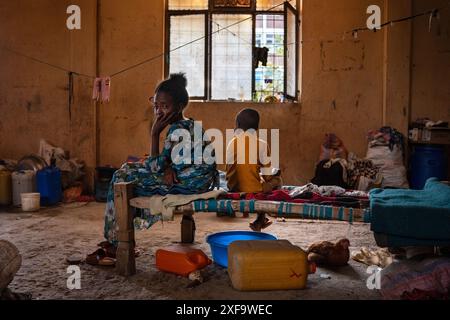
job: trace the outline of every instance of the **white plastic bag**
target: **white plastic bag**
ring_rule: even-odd
[[[383,175],[383,179],[382,186],[383,188],[387,187],[409,189],[409,184],[407,178],[407,171],[403,163],[403,154],[401,149],[397,144],[391,152],[390,148],[387,146],[381,146],[369,147],[366,158],[372,161],[376,167],[381,171],[379,172]]]

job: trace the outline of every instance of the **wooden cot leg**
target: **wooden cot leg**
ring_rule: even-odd
[[[196,228],[195,223],[193,216],[193,212],[188,212],[190,213],[184,213],[183,216],[181,224],[181,243],[191,244],[194,243],[195,239],[195,232]]]
[[[116,183],[114,187],[116,217],[118,226],[118,246],[116,256],[116,271],[119,275],[128,276],[134,275],[136,273],[135,258],[135,240],[133,220],[134,218],[129,202],[132,196],[132,183]]]

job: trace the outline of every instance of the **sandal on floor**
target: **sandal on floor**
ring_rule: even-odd
[[[101,249],[98,250],[102,250],[105,252],[106,256],[107,257],[115,259],[116,258],[116,254],[117,248],[112,244],[107,241],[104,241],[98,244],[98,245]]]
[[[135,248],[135,256],[136,258],[139,257],[145,252],[144,249],[140,248]]]
[[[262,230],[260,226],[254,223],[250,223],[249,226],[252,231],[257,232],[261,232],[261,230]]]
[[[273,222],[268,220],[267,218],[266,220],[262,226],[262,229],[266,229],[267,228],[273,224]]]
[[[102,248],[106,253],[106,256],[111,258],[116,259],[116,255],[117,247],[116,247],[107,241],[104,241],[98,244],[98,246]],[[140,256],[144,253],[144,249],[135,247],[135,256],[136,258]]]
[[[106,251],[103,249],[99,249],[94,252],[94,253],[87,255],[86,260],[85,260],[87,264],[97,266],[115,266],[115,259],[108,257]]]
[[[257,220],[252,223],[249,225],[252,230],[256,232],[262,232],[260,231],[269,227],[269,226],[273,224],[274,223],[268,220],[270,219],[266,218],[265,219],[263,223],[261,220]]]
[[[113,246],[110,242],[106,241],[102,241],[104,242],[100,242],[100,243],[96,245],[99,247],[105,249],[109,247]]]
[[[117,247],[111,246],[107,248],[102,249],[106,251],[106,256],[110,258],[116,259],[116,257]],[[135,248],[134,250],[135,254],[135,258],[140,257],[144,252],[144,250],[140,248]]]

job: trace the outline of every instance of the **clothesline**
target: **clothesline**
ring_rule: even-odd
[[[230,25],[221,28],[206,35],[179,46],[171,50],[167,53],[164,52],[149,58],[111,74],[110,79],[121,74],[157,59],[165,56],[173,52],[181,49],[204,39],[221,31],[226,30],[236,36],[236,34],[228,30],[230,28],[253,18],[249,17],[236,22]],[[0,49],[4,50],[29,59],[65,72],[71,75],[75,75],[95,79],[96,76],[83,73],[71,70],[28,55],[3,46],[1,46]],[[387,26],[392,26],[393,24],[410,20],[427,15],[430,15],[430,25],[433,18],[436,18],[439,12],[447,9],[450,5],[450,0],[446,6],[441,8],[428,10],[424,12],[410,16],[385,22],[379,28],[383,28]],[[327,40],[330,41],[339,39],[343,40],[347,34],[352,34],[353,37],[357,38],[358,32],[369,31],[377,32],[377,28],[372,30],[366,27],[360,27],[362,28],[357,28],[344,32],[342,36]],[[267,10],[267,11],[271,11],[281,6],[286,2],[288,3],[294,0],[288,0]],[[310,39],[300,41],[301,44],[308,42],[320,41],[318,40]],[[287,43],[288,46],[297,44],[297,42]],[[319,40],[322,41],[327,41],[325,40]]]
[[[210,33],[206,36],[200,37],[182,45],[171,50],[166,54],[164,52],[149,58],[145,60],[123,69],[114,73],[110,75],[110,79],[118,75],[152,61],[162,57],[172,52],[179,50],[196,42],[200,41],[204,39],[208,36],[215,34],[221,31],[226,30],[234,26],[242,23],[253,18],[249,17],[227,26]],[[22,53],[6,47],[1,45],[0,49],[4,50],[29,59],[34,61],[60,70],[70,74],[87,77],[93,79],[97,76],[89,75],[71,70],[65,68],[42,60]],[[266,11],[271,11],[281,6],[286,2],[290,2],[294,0],[288,0],[269,9]]]
[[[450,7],[450,0],[445,7],[438,8],[429,10],[410,16],[391,20],[381,24],[379,27],[381,29],[388,26],[394,26],[394,24],[411,20],[421,17],[426,16],[430,16],[430,28],[431,26],[432,19],[437,18],[438,14],[443,11]],[[320,42],[341,40],[345,40],[347,35],[351,34],[352,38],[358,38],[358,32],[362,32],[367,31],[376,32],[380,29],[370,29],[367,27],[359,27],[361,28],[356,28],[345,32],[339,35],[339,34],[332,38],[324,39],[313,39],[301,40],[299,43],[303,45],[305,43],[312,42],[316,42],[320,41]],[[292,42],[287,44],[287,46],[297,44],[297,42]]]
[[[73,71],[57,65],[50,63],[34,57],[25,54],[14,50],[4,46],[1,46],[0,49],[3,50],[8,51],[15,54],[29,59],[34,61],[54,68],[65,72],[69,74],[71,74],[86,77],[93,79],[95,78],[95,76],[86,74],[79,72]]]

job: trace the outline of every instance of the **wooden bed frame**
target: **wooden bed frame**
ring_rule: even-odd
[[[353,222],[362,222],[367,223],[368,216],[370,217],[364,209],[356,209],[315,205],[313,209],[311,205],[301,204],[292,204],[269,201],[253,201],[252,206],[250,206],[251,201],[241,201],[225,200],[227,207],[222,209],[217,206],[208,209],[206,204],[200,208],[193,203],[178,207],[174,211],[174,213],[183,215],[181,226],[181,243],[193,243],[195,236],[195,222],[193,216],[195,212],[243,212],[245,217],[245,212],[258,213],[267,213],[271,216],[289,218],[321,220],[329,220]],[[125,276],[130,276],[136,274],[135,257],[135,237],[133,208],[145,209],[149,208],[149,197],[143,197],[133,198],[133,183],[116,183],[114,186],[114,196],[116,216],[118,228],[118,247],[116,257],[116,270],[118,274]],[[275,207],[288,208],[288,213],[278,212],[274,211]],[[326,216],[325,208],[328,212]]]
[[[133,221],[133,208],[147,209],[148,207],[144,201],[140,201],[140,198],[133,198],[133,183],[116,183],[114,186],[115,207],[118,227],[118,246],[116,256],[116,270],[118,274],[125,276],[130,276],[136,274],[135,257],[135,233]],[[184,206],[176,209],[174,213],[182,213],[183,217],[181,227],[181,243],[193,243],[195,236],[195,224],[193,216],[194,212],[192,206]]]

